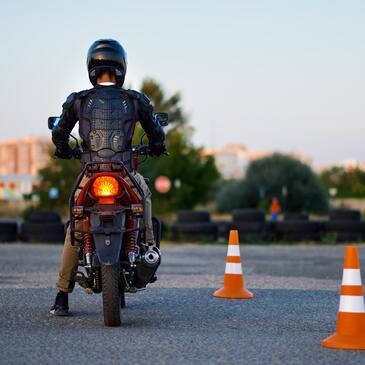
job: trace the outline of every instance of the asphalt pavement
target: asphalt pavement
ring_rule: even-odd
[[[241,254],[247,287],[255,294],[252,300],[233,300],[212,298],[212,293],[222,285],[226,252],[225,245],[190,245],[168,246],[163,248],[163,262],[159,271],[159,280],[145,291],[135,294],[127,294],[127,306],[122,313],[122,328],[107,328],[103,326],[100,295],[86,295],[81,288],[76,288],[70,298],[71,316],[67,318],[50,317],[47,313],[56,293],[54,286],[62,247],[57,245],[17,244],[0,244],[0,364],[218,364],[365,364],[365,351],[330,350],[321,347],[321,341],[334,331],[339,301],[338,289],[342,274],[343,246],[261,246],[241,245]],[[365,247],[360,249],[363,266],[365,265]]]

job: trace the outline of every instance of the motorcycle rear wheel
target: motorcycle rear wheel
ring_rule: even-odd
[[[124,287],[121,293],[121,300],[120,304],[121,308],[125,308],[126,307],[125,296]]]
[[[106,265],[102,264],[101,268],[102,276],[102,296],[103,302],[104,324],[107,326],[113,326],[113,327],[121,325],[121,313],[120,309],[121,303],[120,280],[120,269],[119,264],[110,265]]]

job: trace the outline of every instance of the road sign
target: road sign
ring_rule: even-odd
[[[155,189],[160,193],[166,193],[170,190],[171,186],[171,182],[169,178],[165,176],[160,176],[156,178],[155,183]]]

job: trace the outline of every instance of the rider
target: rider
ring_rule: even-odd
[[[91,89],[71,94],[63,105],[63,111],[59,122],[52,132],[52,140],[56,147],[55,157],[70,159],[73,155],[73,151],[69,145],[69,135],[77,122],[79,120],[79,132],[86,158],[92,161],[102,161],[111,156],[107,153],[115,151],[119,159],[123,159],[131,148],[131,144],[136,122],[139,121],[149,140],[149,154],[159,156],[166,152],[165,135],[162,128],[153,118],[153,108],[148,98],[143,94],[133,90],[127,90],[122,88],[124,82],[127,66],[125,49],[115,40],[109,39],[102,39],[93,43],[89,49],[87,59],[89,78],[94,87]],[[59,290],[54,304],[49,312],[54,315],[68,315],[68,293],[72,292],[75,284],[74,278],[78,265],[78,247],[71,245],[70,231],[68,227],[65,239],[58,280],[56,286]],[[151,193],[144,179],[138,172],[134,171],[134,176],[145,194],[146,241],[148,245],[155,246],[153,231],[151,208]]]

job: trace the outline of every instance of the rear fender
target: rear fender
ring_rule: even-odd
[[[93,233],[94,242],[97,256],[101,264],[111,265],[119,262],[121,249],[122,249],[123,233],[117,231],[125,227],[126,216],[125,212],[114,214],[111,212],[107,214],[103,213],[91,213],[90,218],[90,227],[91,231],[100,231],[97,233]]]

